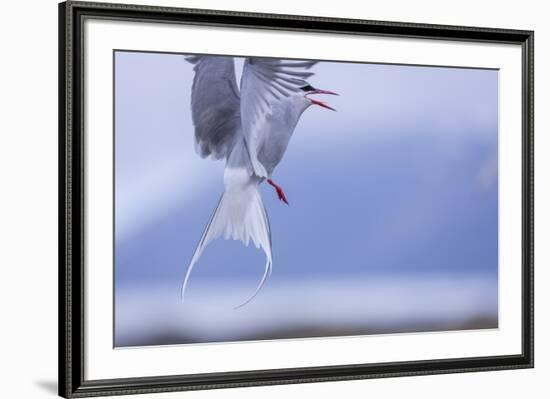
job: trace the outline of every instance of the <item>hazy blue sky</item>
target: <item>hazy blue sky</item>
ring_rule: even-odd
[[[325,98],[338,112],[312,107],[305,112],[295,132],[286,154],[273,176],[284,189],[291,206],[280,203],[271,187],[263,184],[261,190],[271,223],[274,261],[273,274],[265,286],[266,291],[290,282],[302,287],[317,281],[344,281],[338,289],[345,290],[345,281],[379,278],[406,282],[407,278],[479,278],[489,283],[491,295],[484,299],[496,313],[498,218],[497,151],[498,129],[498,71],[488,70],[322,62],[314,67],[313,86],[338,92],[341,96]],[[223,190],[223,162],[201,159],[194,151],[190,107],[190,90],[193,76],[192,67],[181,55],[117,52],[116,57],[116,289],[166,287],[178,296],[182,277],[205,226]],[[198,302],[208,288],[232,291],[236,286],[230,281],[251,282],[237,295],[246,300],[263,272],[263,254],[253,247],[245,248],[241,243],[218,240],[209,246],[192,273],[188,294]]]

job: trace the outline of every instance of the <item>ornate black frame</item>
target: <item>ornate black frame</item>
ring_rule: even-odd
[[[534,32],[517,30],[435,25],[287,15],[261,14],[237,12],[68,1],[59,5],[59,395],[66,397],[78,397],[175,391],[327,381],[525,368],[534,366],[534,172],[534,55],[533,50]],[[522,355],[517,355],[355,365],[266,370],[101,380],[85,380],[84,375],[84,224],[83,103],[83,64],[83,19],[87,17],[122,20],[201,24],[243,27],[401,37],[415,37],[436,39],[515,44],[522,47],[522,297]]]

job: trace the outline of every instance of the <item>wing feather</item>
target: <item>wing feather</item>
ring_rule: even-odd
[[[195,73],[192,88],[191,100],[192,118],[195,130],[195,149],[202,158],[210,156],[215,159],[227,158],[233,147],[236,138],[239,134],[241,125],[240,110],[240,100],[236,81],[234,61],[232,57],[192,55],[194,56],[186,56],[186,60],[193,64]]]
[[[264,125],[276,106],[282,101],[298,91],[306,84],[306,80],[314,74],[308,71],[316,62],[312,61],[299,61],[258,58],[247,58],[244,65],[241,81],[241,100],[240,104],[242,128],[245,141],[248,150],[254,173],[260,177],[267,177],[267,172],[265,168],[258,160],[258,152],[265,138],[261,136],[269,131]]]

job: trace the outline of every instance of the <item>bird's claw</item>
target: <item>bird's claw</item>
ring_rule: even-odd
[[[279,187],[280,188],[276,188],[276,190],[279,200],[280,200],[286,204],[289,205],[289,203],[282,189]]]
[[[289,203],[281,187],[274,182],[273,180],[269,179],[267,181],[270,185],[274,187],[278,196],[278,199],[285,203],[285,204],[289,205]]]

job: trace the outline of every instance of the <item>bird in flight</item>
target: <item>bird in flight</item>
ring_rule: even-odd
[[[263,58],[245,58],[239,90],[237,84],[233,57],[192,55],[185,58],[194,66],[194,77],[191,95],[191,109],[194,128],[196,152],[203,158],[210,157],[215,160],[225,160],[224,181],[225,190],[205,229],[185,274],[181,293],[183,302],[190,274],[207,245],[215,239],[222,236],[226,239],[239,240],[247,246],[251,240],[257,248],[262,248],[266,257],[264,274],[250,298],[236,308],[243,306],[251,301],[261,289],[272,269],[271,231],[267,214],[258,187],[264,181],[273,186],[279,199],[288,205],[288,200],[283,190],[272,178],[273,171],[282,159],[295,128],[303,112],[313,104],[334,111],[327,103],[309,96],[317,94],[337,95],[333,92],[315,88],[305,80],[314,75],[309,69],[317,62]]]

